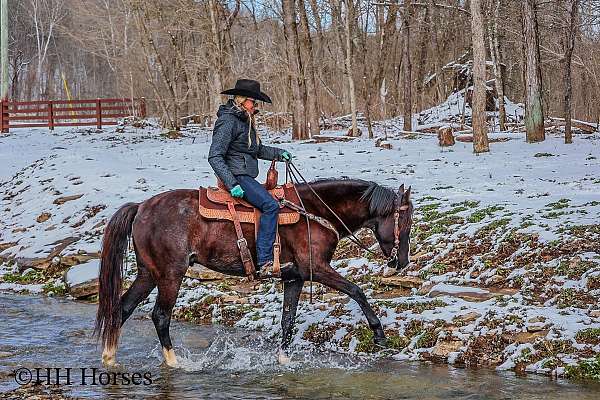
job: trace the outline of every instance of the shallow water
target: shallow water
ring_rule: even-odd
[[[152,322],[141,314],[135,314],[124,327],[117,357],[122,366],[116,373],[150,372],[152,382],[147,385],[90,385],[81,385],[81,368],[101,368],[100,352],[91,336],[96,305],[43,297],[0,293],[0,393],[17,387],[14,377],[7,374],[19,368],[71,368],[71,385],[65,387],[68,394],[80,397],[182,399],[212,398],[221,399],[272,399],[295,398],[326,399],[529,399],[600,399],[600,385],[573,384],[563,381],[556,382],[540,376],[517,377],[512,373],[497,373],[491,370],[462,369],[419,362],[412,363],[389,360],[373,360],[318,351],[300,351],[294,354],[290,366],[282,367],[276,361],[276,343],[264,339],[260,333],[173,322],[171,332],[182,369],[171,369],[161,366],[162,357]]]

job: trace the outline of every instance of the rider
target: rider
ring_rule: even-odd
[[[259,111],[257,107],[257,101],[272,103],[270,97],[261,92],[259,82],[247,79],[238,79],[233,89],[226,90],[220,93],[234,96],[227,103],[220,106],[217,114],[218,118],[214,125],[212,141],[208,157],[208,161],[216,174],[230,192],[233,197],[243,198],[261,211],[260,223],[256,243],[256,248],[259,268],[258,273],[262,276],[268,276],[272,274],[273,262],[273,245],[275,240],[279,208],[279,204],[260,183],[255,180],[259,172],[257,159],[284,161],[291,161],[292,155],[288,152],[279,148],[263,145],[255,128],[255,116]]]

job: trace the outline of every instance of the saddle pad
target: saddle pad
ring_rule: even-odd
[[[226,191],[212,187],[208,188],[199,187],[199,212],[202,217],[210,219],[233,220],[227,206],[227,201],[234,201],[235,207],[241,223],[255,223],[257,218],[260,213],[255,213],[255,209],[252,205],[241,199],[234,198]],[[276,198],[283,197],[296,204],[299,204],[299,200],[294,188],[290,183],[276,188],[269,192]],[[280,209],[277,222],[281,225],[293,224],[298,222],[300,218],[300,214],[288,207],[284,207]]]
[[[219,188],[209,187],[206,188],[206,192],[208,200],[214,203],[223,204],[227,205],[227,202],[232,201],[237,205],[241,205],[248,208],[253,208],[253,206],[246,201],[242,199],[232,197],[229,192]],[[276,199],[279,199],[285,196],[285,191],[284,187],[280,186],[273,189],[268,192]]]

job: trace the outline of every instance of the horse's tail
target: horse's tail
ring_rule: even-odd
[[[95,337],[102,337],[102,341],[105,347],[113,348],[117,345],[122,318],[120,301],[122,290],[122,277],[123,261],[128,245],[128,241],[131,234],[133,221],[138,209],[139,203],[126,203],[112,217],[105,229],[102,244],[99,280],[99,301],[94,332]]]

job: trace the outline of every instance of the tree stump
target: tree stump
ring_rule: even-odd
[[[440,147],[444,147],[453,146],[455,143],[455,141],[451,127],[443,127],[438,130],[438,137],[439,145]]]
[[[378,138],[375,142],[375,146],[378,147],[386,149],[392,149],[393,147],[391,143],[386,140],[385,140],[382,138]]]
[[[357,127],[356,130],[356,136],[353,135],[353,132],[352,125],[348,130],[346,135],[350,137],[361,137],[363,133],[360,127]]]

